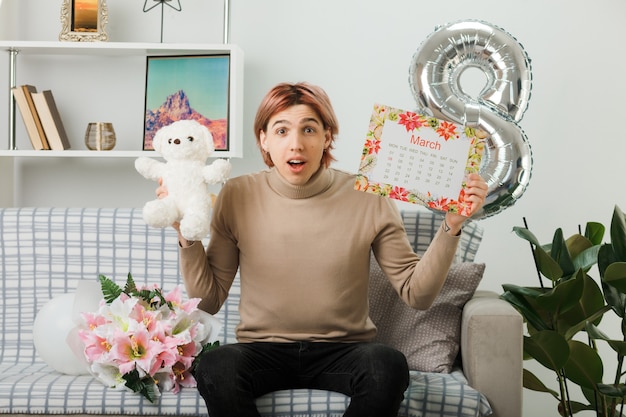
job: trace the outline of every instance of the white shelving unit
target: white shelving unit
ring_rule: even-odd
[[[40,63],[49,60],[51,67],[36,68],[35,71],[53,72],[54,63],[65,58],[85,60],[94,59],[109,59],[117,65],[125,59],[142,59],[146,62],[148,56],[222,55],[226,54],[230,56],[229,113],[229,151],[216,151],[215,156],[227,158],[242,156],[243,76],[243,53],[236,45],[191,43],[179,44],[159,43],[91,42],[48,42],[26,41],[0,41],[0,50],[7,54],[9,59],[9,76],[7,92],[8,108],[8,142],[6,148],[0,144],[0,206],[13,206],[15,201],[15,180],[16,160],[23,158],[60,158],[59,165],[63,164],[61,158],[135,158],[139,156],[155,156],[154,151],[141,151],[141,143],[124,144],[125,138],[117,135],[116,149],[108,151],[95,151],[72,149],[61,151],[49,151],[22,149],[17,149],[16,123],[22,123],[11,93],[11,88],[17,86],[18,68],[22,71],[22,66],[17,64],[22,58],[35,59]],[[116,80],[103,80],[112,90],[116,88]],[[144,115],[132,113],[126,117],[142,120]],[[73,144],[82,143],[82,138],[69,138]],[[143,74],[133,74],[134,77],[145,77],[145,65]],[[58,76],[69,77],[71,85],[71,74],[62,74]],[[123,92],[115,92],[123,97]],[[31,74],[34,68],[28,68]]]

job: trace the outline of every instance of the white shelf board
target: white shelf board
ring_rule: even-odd
[[[73,150],[68,150],[59,151],[49,150],[0,150],[0,157],[69,157],[92,158],[134,158],[142,156],[154,157],[158,157],[161,155],[153,151],[118,151],[114,150],[106,151],[78,150]]]
[[[78,55],[82,54],[93,55],[172,55],[197,54],[213,54],[233,51],[238,52],[238,47],[230,44],[176,43],[144,43],[122,42],[70,42],[48,41],[0,41],[0,49],[7,50],[17,50],[21,54],[52,55]]]

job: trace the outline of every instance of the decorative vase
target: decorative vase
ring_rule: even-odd
[[[110,150],[114,148],[116,142],[116,138],[112,123],[104,122],[90,122],[87,127],[85,135],[85,143],[88,149],[93,150]]]

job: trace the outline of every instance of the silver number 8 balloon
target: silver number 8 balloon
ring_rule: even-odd
[[[410,69],[409,82],[420,112],[429,115],[486,131],[489,135],[479,172],[488,184],[488,192],[484,207],[472,219],[486,218],[498,213],[515,203],[525,191],[531,176],[532,166],[532,153],[526,136],[518,124],[526,110],[531,93],[532,78],[530,61],[522,46],[510,34],[499,28],[485,22],[474,20],[464,20],[438,27],[421,45],[413,57]],[[488,81],[477,97],[471,97],[461,87],[460,77],[465,70],[473,67],[482,71]]]

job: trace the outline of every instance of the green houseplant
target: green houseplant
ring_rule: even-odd
[[[558,401],[558,412],[564,416],[571,416],[579,411],[592,410],[600,417],[623,416],[626,393],[626,382],[623,359],[626,355],[626,223],[624,213],[615,205],[610,227],[610,243],[603,243],[606,227],[599,223],[588,222],[584,230],[566,238],[560,228],[556,230],[551,243],[541,244],[533,233],[525,227],[515,227],[513,232],[530,243],[539,279],[539,287],[525,287],[509,284],[503,285],[504,292],[501,297],[517,309],[525,320],[527,333],[524,337],[524,359],[533,359],[556,374],[557,387],[549,388],[528,370],[524,369],[524,388],[548,393]],[[598,343],[607,343],[615,353],[616,371],[614,375],[605,375],[603,359],[598,352]],[[615,314],[620,324],[621,339],[615,340],[606,335],[601,323],[605,314]],[[570,395],[574,386],[579,387],[587,403],[572,400]],[[598,278],[593,279],[591,270],[597,267]]]

